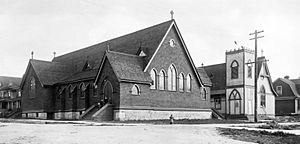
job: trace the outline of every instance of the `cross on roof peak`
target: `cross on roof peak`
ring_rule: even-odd
[[[172,9],[170,12],[171,16],[172,21],[173,19],[174,11]]]

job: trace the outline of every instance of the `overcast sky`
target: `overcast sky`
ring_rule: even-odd
[[[165,21],[170,20],[170,9],[175,12],[174,17],[185,42],[196,66],[217,64],[225,62],[225,51],[236,48],[234,41],[241,45],[254,49],[254,41],[250,41],[249,33],[259,30],[264,30],[264,38],[258,40],[258,45],[259,51],[258,56],[261,56],[261,49],[264,49],[264,55],[269,60],[268,65],[273,80],[288,75],[292,78],[298,78],[300,75],[300,59],[298,58],[300,54],[300,1],[294,0],[195,0],[160,0],[120,0],[118,1],[110,0],[7,0],[0,0],[0,75],[21,77],[25,72],[30,56],[31,51],[34,51],[34,58],[48,61],[52,60],[54,51],[60,55],[82,48],[116,37],[142,29]]]

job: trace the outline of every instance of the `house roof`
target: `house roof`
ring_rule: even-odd
[[[212,83],[204,68],[202,67],[198,67],[197,69],[198,75],[199,73],[200,78],[202,81],[204,85],[208,86],[212,86]]]
[[[208,66],[204,66],[204,68],[206,72],[212,83],[212,90],[221,90],[226,89],[226,64],[224,63],[220,63],[222,64],[217,64]]]
[[[291,80],[284,78],[279,78],[276,80],[279,80],[287,84],[288,84],[291,89],[293,93],[296,97],[300,97],[300,96],[297,90],[296,85],[294,82],[294,81],[299,82],[296,80]]]
[[[112,67],[116,75],[119,79],[120,80],[129,81],[144,82],[149,83],[151,82],[151,78],[148,72],[143,72],[143,60],[144,58],[139,56],[127,54],[116,52],[111,51],[107,51],[106,55],[108,60]]]
[[[0,76],[0,90],[15,89],[19,89],[22,78],[16,77]]]

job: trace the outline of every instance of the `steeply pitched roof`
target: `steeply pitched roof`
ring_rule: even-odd
[[[151,81],[151,79],[149,73],[143,72],[143,57],[138,56],[134,55],[127,54],[116,52],[110,51],[106,53],[106,55],[115,73],[119,79],[120,80],[142,82],[150,83]]]
[[[198,67],[197,69],[198,75],[199,73],[200,78],[204,84],[204,85],[208,86],[212,86],[212,83],[204,68],[202,67]]]
[[[139,49],[142,49],[144,53],[146,53],[145,61],[147,64],[154,53],[165,34],[172,23],[172,20],[150,27],[116,38],[107,41],[85,48],[60,56],[56,57],[51,61],[55,62],[59,62],[68,65],[76,65],[81,68],[83,67],[87,58],[90,62],[92,68],[97,69],[99,66],[104,53],[108,47],[109,44],[109,50],[124,53],[131,54],[133,55],[137,53]]]
[[[289,85],[292,91],[296,97],[300,97],[300,96],[297,90],[296,85],[293,81],[285,78],[279,78],[276,80],[279,80]],[[297,81],[296,79],[295,81]]]
[[[59,81],[68,76],[71,70],[69,67],[60,63],[54,62],[44,61],[31,59],[29,63],[31,64],[37,76],[42,84],[43,85],[52,85]]]
[[[0,90],[9,89],[19,89],[20,85],[22,79],[17,77],[16,77],[0,76]]]
[[[212,88],[210,89],[215,90],[222,90],[226,89],[226,64],[224,63],[220,63],[222,64],[219,64],[207,66],[204,67],[205,70],[212,83]]]

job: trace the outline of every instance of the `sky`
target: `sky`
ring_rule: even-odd
[[[217,64],[225,62],[225,51],[236,49],[240,45],[254,50],[254,41],[248,40],[254,36],[248,35],[256,30],[263,30],[264,32],[258,35],[265,37],[258,40],[258,56],[262,56],[261,49],[263,49],[263,54],[269,60],[268,64],[272,79],[275,80],[279,77],[283,77],[288,74],[291,79],[300,78],[300,59],[298,59],[300,48],[300,2],[299,0],[183,0],[150,0],[100,0],[15,0],[0,0],[0,75],[20,77],[25,73],[28,62],[31,57],[31,51],[34,51],[34,59],[52,61],[54,51],[57,56],[92,45],[157,24],[170,20],[171,16],[169,11],[174,10],[174,18],[196,66]],[[236,41],[238,45],[233,42]]]

